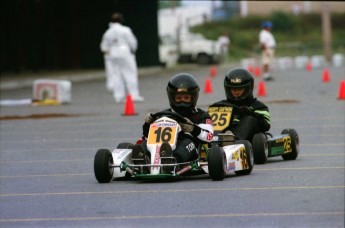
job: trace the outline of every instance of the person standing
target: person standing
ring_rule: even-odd
[[[220,45],[223,61],[226,62],[227,60],[230,43],[230,40],[228,36],[227,32],[223,32],[221,36],[219,36],[218,41]]]
[[[272,75],[270,73],[270,64],[272,63],[274,56],[274,50],[276,46],[276,42],[274,37],[272,33],[271,34],[272,24],[270,21],[265,21],[262,25],[262,29],[259,34],[259,39],[260,45],[262,52],[263,73],[264,80],[268,80],[272,79]]]
[[[131,29],[129,27],[122,25],[123,21],[123,15],[119,13],[113,13],[111,16],[111,22],[109,23],[109,27],[103,35],[100,47],[101,50],[104,55],[106,74],[106,86],[108,90],[113,91],[113,96],[116,103],[124,102],[126,98],[126,92],[130,94],[133,101],[144,101],[144,98],[139,94],[138,76],[137,63],[136,65],[135,53],[137,49],[137,40]]]

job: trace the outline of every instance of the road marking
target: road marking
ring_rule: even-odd
[[[70,159],[68,160],[28,160],[24,161],[26,160],[20,161],[1,161],[0,164],[5,164],[22,163],[46,163],[51,162],[55,163],[60,162],[71,162],[88,161],[93,161],[93,159]]]
[[[328,169],[345,169],[344,165],[339,167],[299,167],[301,168],[297,167],[293,167],[281,168],[254,168],[254,170],[266,171],[268,170],[272,171],[270,170],[311,170]]]
[[[0,194],[0,197],[24,197],[37,196],[57,196],[80,195],[89,195],[112,194],[117,194],[150,193],[154,193],[189,192],[200,192],[223,191],[244,191],[267,190],[299,190],[322,189],[330,189],[345,188],[345,186],[284,186],[280,187],[254,187],[232,188],[225,188],[219,189],[215,188],[203,189],[177,189],[155,190],[120,190],[116,191],[94,192],[65,192],[31,193],[24,193]]]
[[[313,143],[315,144],[300,144],[301,147],[307,146],[311,146],[315,147],[318,146],[316,147],[325,146],[345,146],[345,143],[323,143],[317,144]]]
[[[93,159],[89,159],[78,159],[60,160],[34,160],[12,161],[0,161],[0,164],[6,164],[23,163],[48,163],[67,162],[71,162],[88,161],[93,161]],[[329,156],[345,156],[345,153],[341,154],[342,153],[335,153],[333,154],[299,154],[299,157],[309,157],[324,156],[328,157]]]
[[[54,177],[73,176],[81,176],[94,175],[94,173],[80,173],[70,174],[66,173],[68,174],[46,174],[26,175],[20,175],[4,176],[0,176],[0,179],[9,178],[24,178],[43,177]],[[276,168],[254,168],[254,170],[262,171],[273,170],[318,170],[323,169],[327,170],[334,169],[345,169],[345,166],[339,166],[337,167],[296,167]]]
[[[10,176],[0,176],[0,180],[2,178],[23,178],[40,177],[53,177],[70,176],[79,176],[94,175],[94,173],[79,173],[77,174],[45,174],[29,175],[22,175],[14,176],[16,175]]]
[[[344,215],[344,211],[325,211],[321,212],[268,212],[256,213],[238,213],[216,214],[186,214],[164,215],[157,215],[139,216],[141,215],[133,216],[125,216],[127,215],[119,216],[110,216],[90,217],[54,218],[32,218],[24,219],[26,218],[10,219],[0,219],[0,223],[11,222],[25,222],[60,221],[76,221],[99,220],[125,220],[148,219],[155,219],[153,220],[162,219],[169,219],[176,218],[174,219],[189,218],[213,218],[236,217],[258,217],[281,216],[333,216]]]

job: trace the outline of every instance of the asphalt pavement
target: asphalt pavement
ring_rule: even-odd
[[[345,159],[345,100],[338,100],[340,81],[345,79],[345,68],[329,67],[330,81],[323,82],[323,68],[314,69],[310,72],[302,69],[274,70],[272,81],[262,81],[262,77],[255,77],[255,95],[269,107],[271,115],[271,134],[276,135],[286,128],[293,128],[298,132],[300,140],[300,153],[295,161],[285,161],[280,157],[271,157],[265,165],[255,165],[251,174],[247,176],[230,175],[222,181],[212,181],[207,175],[184,178],[172,181],[115,180],[108,184],[99,184],[94,177],[93,162],[96,151],[101,148],[113,149],[121,142],[135,142],[141,135],[141,127],[146,114],[168,108],[166,86],[170,77],[182,71],[195,75],[201,87],[198,106],[205,109],[211,104],[225,97],[223,86],[224,75],[233,65],[217,66],[217,75],[211,78],[208,66],[187,65],[183,68],[165,69],[146,69],[146,74],[141,71],[139,79],[141,92],[146,101],[134,104],[136,115],[124,115],[125,104],[116,104],[105,86],[104,74],[97,70],[89,74],[90,80],[79,80],[63,73],[59,78],[72,79],[72,103],[67,105],[47,106],[0,106],[0,227],[230,227],[344,227]],[[45,75],[33,75],[25,85],[0,89],[1,99],[23,99],[32,97],[31,81]],[[264,83],[265,96],[258,96],[259,81]],[[211,80],[211,91],[205,93],[206,80]],[[82,71],[79,75],[85,77],[89,73]]]

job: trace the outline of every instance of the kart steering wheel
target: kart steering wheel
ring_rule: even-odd
[[[180,123],[186,123],[187,121],[184,117],[177,113],[168,111],[163,111],[159,112],[152,114],[152,118],[155,120],[159,118],[160,117],[161,117],[165,116],[173,119]]]

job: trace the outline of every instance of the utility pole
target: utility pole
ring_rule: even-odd
[[[323,38],[324,54],[325,58],[329,64],[330,62],[331,64],[332,58],[332,34],[331,23],[329,6],[327,2],[328,1],[323,1],[322,5],[321,13],[322,11],[322,28]]]

